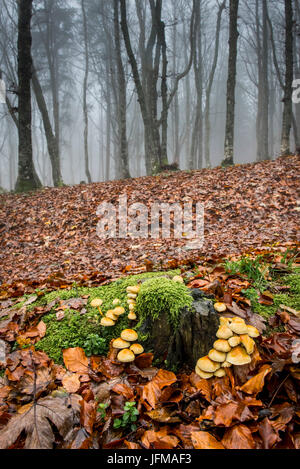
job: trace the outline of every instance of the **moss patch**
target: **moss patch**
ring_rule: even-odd
[[[175,330],[179,321],[179,313],[182,308],[187,307],[191,307],[193,300],[189,290],[185,285],[166,278],[159,278],[157,279],[151,279],[143,283],[140,290],[137,300],[137,308],[140,318],[140,323],[147,318],[157,319],[162,313],[167,312],[169,322]]]
[[[136,285],[138,281],[151,278],[166,276],[171,278],[180,272],[176,270],[168,272],[147,273],[139,275],[126,277],[118,280],[107,285],[93,288],[81,287],[75,287],[69,290],[59,290],[48,293],[41,297],[35,302],[28,306],[28,310],[31,310],[38,306],[45,306],[58,298],[62,300],[67,300],[73,298],[77,298],[89,295],[86,313],[82,314],[78,311],[70,309],[64,311],[64,319],[57,322],[55,307],[43,317],[43,321],[47,324],[47,331],[45,337],[36,344],[36,349],[44,351],[51,358],[57,363],[62,363],[62,350],[71,347],[82,347],[85,351],[87,355],[98,354],[106,354],[109,346],[110,340],[118,337],[123,329],[128,327],[130,323],[127,316],[129,312],[127,301],[127,295],[126,288],[132,285]],[[113,300],[117,298],[121,301],[121,305],[125,308],[126,313],[120,317],[115,326],[106,328],[99,325],[102,317],[97,308],[91,307],[90,303],[95,298],[100,298],[104,301],[101,310],[104,315],[109,309],[113,309]]]

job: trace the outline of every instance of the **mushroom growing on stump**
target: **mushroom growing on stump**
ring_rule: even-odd
[[[135,343],[130,346],[130,350],[136,355],[139,355],[143,353],[144,351],[144,347],[143,349],[142,345]]]
[[[115,322],[111,319],[107,317],[103,317],[101,320],[100,324],[105,327],[111,327],[115,325]]]
[[[255,347],[255,343],[253,339],[250,335],[257,337],[259,335],[259,331],[253,326],[248,326],[243,319],[238,317],[229,319],[221,317],[220,320],[220,326],[216,334],[218,338],[214,343],[213,348],[209,351],[208,355],[198,360],[195,371],[202,379],[209,379],[214,376],[220,378],[224,377],[227,374],[225,369],[231,367],[232,365],[239,366],[245,365],[251,363],[251,355],[253,354]],[[218,368],[214,370],[214,369],[218,364]]]
[[[138,335],[137,332],[131,329],[126,329],[122,331],[121,336],[122,339],[129,342],[134,342],[138,339]]]
[[[118,349],[125,349],[130,347],[130,343],[126,341],[121,338],[118,338],[114,340],[112,344],[113,348]]]
[[[223,303],[218,302],[214,304],[214,308],[217,312],[221,313],[226,311],[227,309],[226,305]]]
[[[92,308],[93,307],[99,307],[103,304],[103,300],[99,299],[100,298],[96,298],[92,300],[90,304]]]
[[[133,352],[131,350],[127,349],[123,349],[118,353],[117,358],[121,363],[129,363],[134,361],[135,360],[135,356]]]

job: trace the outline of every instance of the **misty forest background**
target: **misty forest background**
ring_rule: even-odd
[[[300,49],[299,44],[300,0],[31,0],[0,0],[0,63],[1,75],[7,86],[6,104],[0,104],[0,186],[6,190],[24,190],[44,186],[93,182],[155,174],[168,164],[177,163],[181,169],[197,169],[225,164],[242,163],[271,159],[296,151],[300,146],[300,106],[292,103],[293,80],[300,77]]]

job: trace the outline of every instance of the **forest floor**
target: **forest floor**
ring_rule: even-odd
[[[299,158],[291,157],[274,161],[229,168],[165,174],[156,177],[44,190],[28,195],[5,194],[0,199],[0,448],[145,449],[300,449],[300,276],[299,235]],[[201,379],[195,371],[184,366],[175,370],[157,366],[153,350],[147,350],[128,365],[118,362],[110,341],[119,336],[124,327],[139,328],[125,314],[113,328],[102,328],[101,319],[112,306],[117,297],[128,314],[127,287],[145,279],[161,275],[162,269],[174,289],[173,275],[181,275],[187,291],[199,290],[214,303],[219,302],[226,308],[219,317],[238,317],[259,330],[251,363],[226,369],[226,376]],[[97,207],[103,201],[117,203],[119,195],[127,192],[129,203],[174,202],[189,198],[205,204],[205,244],[201,251],[185,251],[185,240],[100,240],[96,235]],[[91,303],[94,298],[102,298],[101,310]]]
[[[90,280],[98,283],[127,272],[138,273],[154,268],[171,268],[201,259],[217,259],[230,254],[239,254],[248,250],[278,243],[292,244],[299,241],[300,196],[299,189],[300,157],[288,157],[269,162],[236,166],[227,169],[219,168],[189,172],[169,173],[151,177],[59,188],[48,188],[29,194],[18,195],[12,194],[0,195],[0,282],[4,285],[19,282],[19,292],[31,282],[34,287],[50,282],[57,286],[75,281],[84,283]],[[186,250],[186,240],[171,239],[101,239],[97,236],[96,229],[98,221],[97,208],[101,202],[109,202],[117,206],[121,194],[127,194],[129,205],[137,202],[149,205],[155,202],[170,203],[188,201],[203,202],[205,210],[205,241],[202,250]],[[6,294],[0,291],[0,297]]]

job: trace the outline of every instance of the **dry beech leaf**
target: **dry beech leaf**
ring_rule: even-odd
[[[240,390],[248,394],[253,394],[255,395],[262,391],[262,390],[264,386],[265,377],[272,371],[272,367],[269,365],[265,365],[260,369],[259,373],[249,380],[242,386],[238,388]]]
[[[191,436],[194,449],[225,449],[223,445],[218,441],[217,441],[215,437],[210,434],[210,433],[202,431],[198,431],[200,432],[192,432]]]
[[[88,359],[85,354],[84,350],[82,348],[76,347],[78,348],[71,348],[63,350],[63,358],[66,368],[70,371],[84,374],[87,372],[88,368]]]

